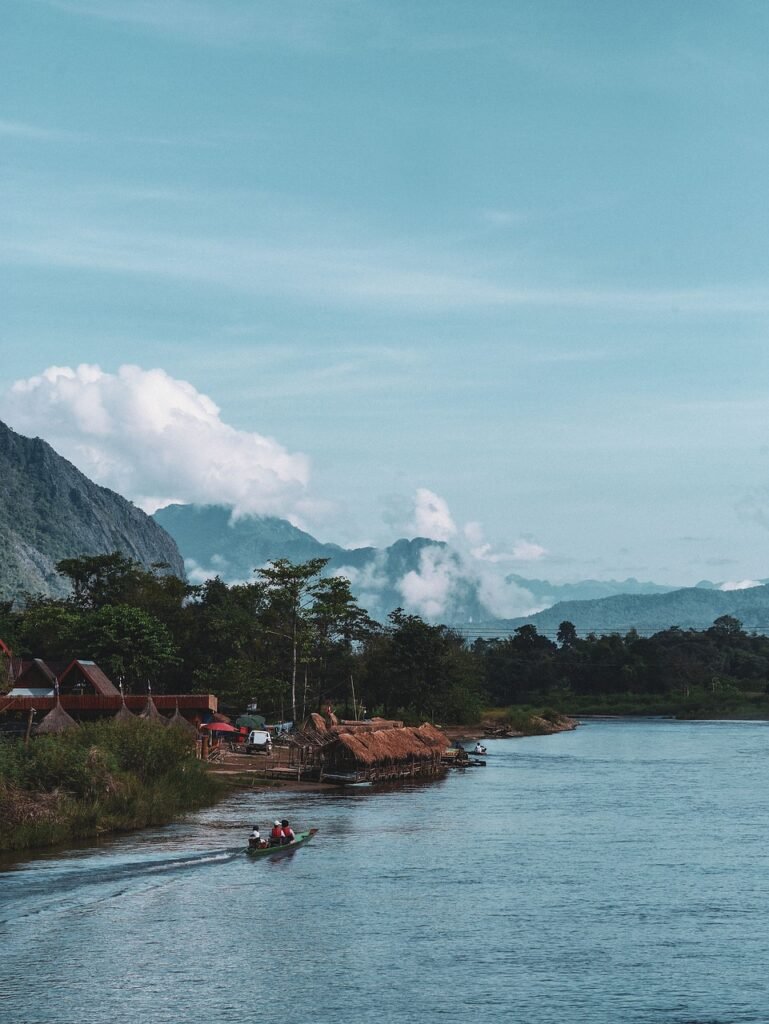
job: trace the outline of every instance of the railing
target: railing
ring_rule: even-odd
[[[202,712],[206,711],[217,712],[219,702],[214,694],[173,694],[171,695],[153,695],[152,699],[159,711],[174,711],[177,706],[181,712],[188,711]],[[60,700],[62,707],[69,712],[116,712],[121,706],[122,700],[120,696],[106,696],[98,694],[62,694]],[[8,710],[28,711],[31,707],[40,712],[51,710],[57,701],[55,697],[26,696],[12,697],[0,697],[0,712]],[[141,711],[147,703],[147,694],[143,695],[125,695],[125,704],[132,711]]]

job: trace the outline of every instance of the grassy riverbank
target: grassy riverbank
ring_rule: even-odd
[[[26,746],[16,740],[0,741],[0,851],[51,845],[72,840],[168,822],[179,814],[214,801],[220,792],[220,784],[197,759],[187,737],[181,730],[138,719],[127,723],[103,722],[88,724],[59,735],[39,737]]]
[[[750,693],[734,689],[717,691],[692,686],[688,692],[671,695],[637,694],[608,694],[592,696],[560,696],[558,705],[569,716],[590,715],[645,716],[662,716],[680,719],[751,719],[760,720],[769,719],[769,695],[763,692]]]

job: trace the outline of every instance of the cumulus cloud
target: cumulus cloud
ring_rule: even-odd
[[[445,500],[426,488],[419,488],[416,492],[414,508],[413,530],[417,536],[439,541],[447,541],[456,534],[457,530],[450,513],[448,505]]]
[[[501,563],[528,562],[542,558],[546,553],[546,549],[530,540],[518,540],[509,552],[497,551],[485,537],[482,525],[474,521],[466,523],[461,531],[455,526],[447,501],[427,489],[419,488],[414,497],[414,523],[421,523],[423,528],[417,533],[440,542],[421,550],[418,569],[409,570],[395,583],[405,609],[431,619],[446,618],[456,620],[472,609],[473,617],[507,618],[529,614],[539,609],[530,593],[506,577],[499,567]]]
[[[408,610],[417,612],[427,618],[434,619],[444,614],[447,608],[453,587],[462,576],[460,566],[449,550],[435,546],[423,549],[420,555],[419,571],[410,571],[403,576],[397,586],[404,600],[404,607]]]
[[[302,504],[309,478],[309,464],[304,454],[290,453],[275,440],[256,433],[238,430],[222,421],[217,405],[188,382],[174,378],[161,369],[146,370],[134,365],[122,365],[116,374],[105,372],[97,365],[82,364],[76,368],[51,366],[38,376],[16,382],[1,402],[2,419],[21,433],[42,436],[90,478],[125,495],[149,513],[171,502],[232,505],[235,514],[272,514],[290,516]]]

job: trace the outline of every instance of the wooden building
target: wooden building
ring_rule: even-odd
[[[123,695],[99,666],[91,660],[75,659],[64,667],[38,658],[24,663],[10,691],[0,696],[0,725],[25,719],[33,710],[39,717],[59,707],[74,719],[80,721],[115,716],[124,709],[137,714],[147,712],[148,698],[146,694]],[[195,724],[218,710],[218,699],[212,694],[152,694],[153,711],[165,720],[174,712]],[[59,693],[57,699],[56,688],[57,680]]]

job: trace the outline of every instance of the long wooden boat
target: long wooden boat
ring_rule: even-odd
[[[298,832],[293,842],[283,845],[269,846],[265,848],[254,848],[248,847],[245,852],[252,857],[274,857],[293,852],[299,847],[310,841],[314,835],[318,832],[318,828],[312,828],[305,832]]]

